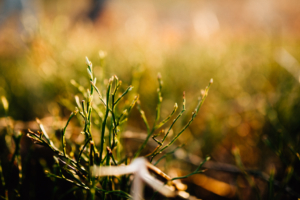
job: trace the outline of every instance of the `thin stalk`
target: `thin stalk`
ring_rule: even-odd
[[[145,147],[149,139],[154,131],[154,130],[153,128],[150,132],[150,129],[147,119],[143,110],[141,110],[139,101],[138,104],[138,109],[145,124],[147,129],[147,136],[145,140],[141,146],[139,148],[135,154],[134,157],[135,158],[139,156],[141,152]]]
[[[38,122],[39,127],[43,134],[43,135],[47,141],[51,146],[54,146],[53,142],[51,141],[43,125],[37,117],[36,120],[37,124]]]
[[[77,114],[76,110],[75,112],[73,112],[71,113],[69,118],[66,124],[66,125],[63,130],[62,135],[62,141],[63,153],[65,157],[66,155],[66,145],[65,134],[67,127],[68,126],[70,121],[73,117],[73,116]]]
[[[109,135],[108,144],[111,149],[112,147],[112,142],[111,144],[112,138],[111,139],[112,135],[113,127],[112,129],[113,125],[113,120],[111,117],[111,123],[109,129]]]
[[[117,126],[118,126],[116,121],[115,112],[115,96],[118,89],[122,82],[117,80],[119,79],[115,76],[114,77],[116,81],[114,90],[112,94],[112,99],[111,103],[112,109],[111,107],[112,120],[111,127],[114,126],[113,131],[112,129],[113,133],[113,141],[111,144],[111,133],[110,131],[109,138],[109,145],[111,149],[114,149],[115,145],[115,136],[117,133]]]
[[[78,187],[79,187],[85,190],[89,190],[90,188],[87,186],[86,185],[77,183],[70,179],[66,179],[68,178],[58,176],[47,171],[44,172],[46,173],[48,177],[53,177],[58,179],[62,179],[75,185]]]
[[[90,141],[90,138],[89,138],[87,139],[86,140],[86,141],[82,147],[80,151],[78,156],[77,163],[80,163],[80,160],[83,152],[85,148]]]
[[[95,177],[91,171],[90,169],[89,172],[90,170],[89,174],[90,172],[89,178],[90,180],[88,181],[92,183],[91,184],[90,189],[91,187],[90,194],[90,199],[93,200],[95,199]],[[94,148],[94,142],[92,141],[90,141],[90,149],[89,164],[90,168],[93,167],[94,163],[94,153],[95,155]]]
[[[109,147],[105,148],[107,149],[107,153],[106,156],[107,154],[106,162],[106,166],[109,166],[110,164],[110,157],[112,154],[112,152],[110,148]],[[110,178],[107,176],[105,176],[103,185],[103,189],[106,189],[108,180]],[[103,199],[105,199],[106,193],[103,193]]]
[[[90,150],[89,161],[89,165],[90,167],[94,165],[94,158],[95,154],[94,149],[94,141],[90,141]]]
[[[83,99],[82,104],[83,111],[85,114],[85,116],[83,116],[84,120],[85,120],[84,133],[86,133],[86,137],[89,137],[91,141],[93,141],[93,137],[91,133],[91,114],[93,109],[92,105],[93,95],[93,87],[91,84],[91,92],[87,91],[87,105],[85,110],[85,106],[84,101]],[[93,145],[94,152],[96,153],[98,152],[96,147],[97,146]],[[96,79],[95,77],[94,83],[96,83]],[[93,78],[91,74],[91,81],[92,79]],[[90,70],[92,69],[90,66]],[[89,67],[88,70],[89,72]]]
[[[156,128],[154,129],[158,129],[162,126],[169,121],[169,120],[177,110],[178,106],[177,103],[175,103],[174,108],[171,114],[165,119],[154,127]]]
[[[108,85],[108,87],[106,97],[106,110],[104,119],[102,125],[101,137],[100,148],[100,161],[102,158],[103,152],[104,142],[104,138],[105,130],[106,122],[108,117],[109,109],[109,100],[111,85],[111,80]]]
[[[182,110],[178,115],[173,121],[167,132],[164,137],[162,141],[162,143],[164,142],[172,128],[177,121],[182,115],[186,110],[185,106],[186,108],[186,105],[185,92],[183,92],[183,103],[182,107],[183,106]]]
[[[160,73],[159,72],[157,77],[158,79],[159,86],[157,90],[158,95],[157,98],[158,96],[158,101],[156,109],[156,116],[155,121],[153,127],[154,130],[155,128],[155,126],[158,121],[160,117],[161,106],[162,100],[163,99],[161,94],[162,86],[162,82]]]
[[[159,86],[157,90],[158,96],[158,101],[156,109],[156,115],[154,123],[152,128],[150,132],[150,128],[144,113],[145,112],[140,109],[140,105],[138,103],[138,107],[141,114],[143,120],[146,125],[147,129],[147,135],[146,139],[140,147],[136,153],[134,157],[138,157],[140,153],[145,147],[149,139],[153,134],[156,129],[156,125],[158,122],[160,117],[160,113],[162,100],[161,92],[162,86],[161,76],[162,75],[158,74],[158,78]]]
[[[130,112],[138,100],[139,96],[135,96],[134,100],[132,101],[127,109],[124,109],[120,116],[118,117],[117,121],[114,126],[114,135],[112,147],[112,151],[117,145],[117,143],[120,139],[120,135],[118,133],[117,135],[118,130],[117,127],[121,125],[123,122],[127,121],[127,117]],[[120,148],[117,148],[117,158],[119,161],[120,155]],[[112,113],[112,117],[115,119],[114,111],[110,113]],[[114,102],[114,100],[111,101]],[[114,110],[114,108],[111,109]]]
[[[111,157],[114,164],[115,165],[117,166],[118,165],[112,153]]]
[[[187,123],[183,129],[172,139],[170,143],[163,147],[160,151],[161,152],[167,148],[174,143],[177,139],[190,125],[196,116],[196,113],[193,113],[191,120]]]
[[[114,103],[116,106],[120,100],[130,91],[133,89],[133,86],[129,86],[125,91]]]
[[[186,109],[185,107],[186,105],[185,92],[183,92],[183,108],[182,110],[178,115],[173,121],[166,134],[165,134],[163,139],[162,140],[160,147],[154,151],[149,155],[147,156],[150,157],[152,156],[151,161],[152,163],[153,158],[162,151],[163,150],[160,150],[161,147],[163,143],[167,137],[172,128],[177,121],[182,115],[185,111]],[[158,152],[159,150],[159,153]]]
[[[76,177],[75,178],[74,174],[71,169],[67,169],[66,165],[65,167],[64,165],[62,169],[64,169],[65,172],[71,177],[73,177],[71,178],[75,180],[73,181],[75,181],[79,184],[82,184],[82,181]],[[62,179],[63,178],[66,178],[64,174],[61,174]]]
[[[82,109],[84,116],[86,122],[87,118],[86,120],[87,117],[87,110],[85,104],[85,100],[82,100],[81,102],[82,106]]]
[[[157,160],[154,164],[155,167],[162,159],[163,159],[169,155],[172,154],[178,149],[184,146],[184,144],[181,145],[177,147],[173,150],[167,153],[166,153]]]
[[[199,165],[195,171],[185,176],[177,177],[171,179],[172,181],[174,180],[187,178],[195,174],[204,173],[202,172],[204,171],[200,170],[204,164],[205,163],[211,158],[208,156],[207,156],[203,162]]]
[[[208,86],[207,86],[205,90],[201,92],[202,94],[202,99],[200,96],[198,99],[198,103],[196,107],[194,113],[193,111],[191,119],[188,122],[182,129],[168,144],[163,147],[162,147],[154,153],[151,159],[151,163],[153,159],[153,158],[174,143],[177,139],[190,125],[193,121],[194,119],[197,115],[201,106],[202,106],[208,94],[209,89],[211,85],[213,82],[213,80],[211,79]],[[175,123],[185,110],[185,92],[183,95],[183,109],[181,112],[173,122],[170,127],[168,131],[164,137],[162,141],[162,143],[164,142],[169,133],[171,129]]]
[[[103,98],[102,97],[102,96],[99,90],[93,82],[91,81],[92,86],[94,87],[98,95],[100,100],[103,104],[105,107],[106,105],[106,104]]]

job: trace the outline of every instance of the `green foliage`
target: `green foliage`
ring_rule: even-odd
[[[54,163],[53,167],[43,164],[46,176],[50,178],[55,185],[61,180],[74,185],[57,198],[61,199],[74,192],[80,193],[84,199],[94,199],[97,197],[103,199],[117,198],[124,199],[131,198],[129,191],[131,183],[130,174],[122,176],[109,176],[99,177],[94,175],[93,170],[95,166],[120,166],[123,162],[127,165],[131,163],[131,160],[141,155],[147,144],[151,136],[158,145],[151,154],[148,155],[150,162],[154,161],[156,156],[166,151],[190,125],[196,116],[208,93],[212,80],[206,89],[202,91],[202,95],[199,100],[190,120],[179,132],[170,138],[168,136],[170,131],[186,109],[186,105],[185,94],[183,97],[183,109],[173,121],[160,142],[157,138],[159,133],[164,132],[164,127],[173,117],[178,107],[176,102],[172,113],[160,122],[160,116],[162,99],[162,82],[160,74],[158,77],[159,86],[157,91],[158,95],[158,102],[156,108],[156,117],[151,129],[144,112],[141,108],[138,95],[128,101],[124,100],[133,87],[129,86],[122,92],[120,92],[122,83],[117,76],[110,77],[105,86],[101,85],[97,86],[97,80],[94,76],[92,63],[86,58],[87,67],[90,83],[90,88],[85,90],[83,86],[72,80],[72,84],[77,87],[83,98],[80,103],[79,97],[75,95],[75,101],[77,105],[74,110],[70,115],[65,125],[60,131],[60,142],[46,132],[43,124],[37,119],[40,131],[34,131],[28,130],[27,137],[31,139],[35,144],[43,147],[49,150],[53,156]],[[142,119],[147,127],[147,137],[133,156],[124,154],[120,137],[124,128],[124,124],[127,120],[131,111],[137,103]],[[22,175],[23,173],[20,160],[20,142],[22,134],[10,133],[8,129],[8,135],[12,137],[15,145],[15,149],[9,164],[13,168],[14,162],[18,162],[19,183],[14,186],[16,193],[20,196],[19,190],[22,186]],[[85,137],[83,143],[79,146],[66,138],[66,133],[71,121],[76,115],[78,119],[83,121],[81,134]],[[6,198],[8,194],[6,180],[13,177],[12,172],[5,176],[0,165],[0,171],[1,185],[5,190],[1,191],[1,197]],[[171,184],[173,180],[186,178],[194,174],[201,173],[202,165],[210,158],[206,158],[197,168],[194,172],[185,176],[174,178],[168,178],[166,184]],[[2,97],[2,103],[7,113],[8,108],[8,103],[6,98]],[[174,149],[156,161],[156,164],[167,155],[173,153]],[[96,134],[100,134],[100,141],[96,142],[94,138]],[[57,187],[53,187],[53,197],[56,197]],[[94,128],[98,129],[99,133],[91,133]],[[105,97],[102,96],[102,88],[105,87]],[[160,171],[153,166],[151,170]],[[161,171],[157,174],[164,174]],[[96,119],[101,122],[96,123]],[[176,149],[181,148],[179,145]]]

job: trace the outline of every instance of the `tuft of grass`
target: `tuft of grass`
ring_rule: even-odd
[[[128,93],[130,93],[133,87],[129,86],[122,91],[122,83],[117,76],[113,76],[103,85],[97,86],[97,79],[94,77],[93,66],[90,60],[86,58],[87,69],[90,86],[86,89],[75,81],[71,81],[72,85],[76,86],[84,99],[75,96],[76,107],[69,117],[64,127],[61,131],[61,143],[54,143],[47,133],[39,120],[37,121],[41,130],[36,132],[28,130],[27,136],[35,143],[51,150],[55,164],[54,170],[45,170],[46,175],[54,182],[61,180],[71,183],[74,187],[70,189],[67,193],[81,190],[86,199],[94,199],[97,197],[103,199],[129,198],[133,195],[134,199],[138,199],[140,195],[130,194],[129,187],[133,185],[131,191],[137,191],[140,184],[133,184],[130,174],[134,173],[135,179],[148,180],[154,189],[158,189],[157,185],[160,181],[146,176],[151,176],[150,173],[135,173],[134,169],[127,173],[121,173],[124,168],[122,162],[126,165],[131,166],[132,161],[141,156],[151,136],[158,145],[153,152],[146,156],[150,162],[144,167],[156,172],[159,171],[156,175],[160,176],[164,173],[150,163],[155,161],[156,156],[163,153],[169,154],[174,151],[166,152],[166,151],[190,125],[198,114],[199,110],[208,94],[209,88],[213,81],[211,80],[205,90],[201,91],[201,95],[189,121],[180,131],[170,138],[168,136],[175,123],[180,119],[186,109],[186,105],[185,92],[183,96],[182,110],[172,122],[166,132],[163,127],[170,121],[177,110],[178,106],[176,102],[174,108],[168,116],[164,119],[160,120],[161,105],[163,99],[162,94],[163,83],[160,73],[158,76],[158,87],[157,92],[158,102],[156,108],[156,116],[153,125],[150,126],[144,112],[141,108],[141,104],[138,95],[128,101],[124,101]],[[127,120],[131,111],[136,105],[141,117],[145,124],[147,129],[147,137],[132,157],[123,153],[120,137],[124,128],[124,124]],[[66,138],[66,132],[70,123],[77,115],[83,122],[82,133],[85,138],[79,148]],[[208,156],[198,167],[195,171],[185,176],[173,178],[167,178],[167,182],[162,183],[162,187],[173,184],[173,180],[179,179],[183,179],[198,173],[202,173],[201,167],[209,158]],[[102,175],[107,168],[110,170],[116,169],[120,173],[114,174],[115,173],[100,176],[94,173],[95,166]],[[163,194],[170,194],[167,188],[160,190]],[[98,143],[94,139],[95,134],[101,137]],[[164,134],[162,140],[157,139],[159,134]],[[99,129],[97,133],[92,133],[93,128]],[[155,162],[155,165],[165,157],[163,156]],[[102,95],[102,87],[105,86],[104,92],[105,96]],[[101,123],[95,123],[96,118]],[[174,187],[171,192],[175,193]],[[169,177],[165,175],[162,177]]]

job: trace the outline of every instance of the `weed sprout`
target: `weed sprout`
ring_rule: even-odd
[[[189,126],[197,115],[208,93],[209,88],[213,81],[211,80],[199,99],[196,107],[188,123],[172,138],[168,137],[172,128],[186,110],[186,104],[185,93],[183,93],[183,98],[182,109],[166,131],[155,132],[168,123],[175,114],[178,108],[177,102],[170,114],[164,119],[160,121],[161,104],[163,100],[162,93],[163,82],[160,73],[158,76],[158,81],[156,115],[153,126],[149,125],[145,112],[141,109],[141,105],[138,95],[120,111],[118,105],[134,87],[130,86],[120,93],[122,83],[117,76],[112,76],[107,83],[105,95],[100,94],[102,90],[96,86],[97,80],[94,76],[93,70],[93,66],[90,60],[86,57],[87,70],[90,83],[90,88],[86,90],[73,79],[70,83],[75,86],[85,99],[80,100],[80,96],[75,96],[76,107],[69,117],[64,127],[61,131],[61,144],[57,147],[46,132],[41,122],[37,120],[41,131],[36,132],[29,130],[27,136],[32,139],[35,143],[48,148],[52,151],[55,162],[59,170],[55,172],[46,171],[47,176],[52,177],[52,179],[61,179],[71,183],[77,188],[87,191],[90,199],[95,199],[96,196],[106,199],[109,196],[124,198],[142,199],[144,183],[148,185],[158,192],[167,197],[180,196],[184,198],[188,198],[189,194],[176,188],[176,179],[182,179],[201,172],[202,165],[210,158],[208,156],[193,173],[180,177],[171,178],[151,163],[157,155],[166,151]],[[122,124],[127,121],[130,112],[136,104],[141,116],[141,117],[147,128],[147,137],[135,153],[133,157],[129,157],[121,153],[120,134],[122,130]],[[68,152],[67,146],[72,144],[67,142],[65,134],[70,122],[76,115],[84,121],[82,132],[85,138],[83,143],[80,148],[75,151]],[[147,155],[150,161],[149,163],[145,157],[140,157],[142,151],[146,146],[151,136],[158,145],[153,152]],[[100,142],[95,143],[92,132],[93,120],[96,117],[100,119]],[[175,151],[168,152],[156,161],[155,165],[167,155]],[[164,134],[162,141],[156,138],[159,134]],[[100,98],[100,104],[94,103],[94,98]],[[156,175],[166,181],[164,182],[154,177]],[[134,175],[133,181],[130,178],[130,174]],[[101,59],[106,55],[100,53]],[[131,184],[131,191],[129,195],[129,189]],[[180,146],[175,149],[183,147]]]

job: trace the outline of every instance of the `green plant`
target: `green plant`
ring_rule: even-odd
[[[160,142],[157,138],[159,135],[154,132],[165,133],[162,128],[172,117],[175,113],[178,107],[176,102],[173,110],[169,116],[159,123],[162,98],[162,82],[160,74],[158,77],[159,86],[158,91],[158,103],[156,109],[156,116],[155,121],[151,129],[144,112],[141,108],[138,95],[135,98],[131,99],[131,103],[122,103],[123,107],[119,106],[127,94],[132,90],[132,86],[127,87],[119,96],[117,96],[121,87],[121,81],[115,76],[111,77],[108,81],[106,85],[105,97],[103,97],[100,89],[96,86],[97,80],[94,76],[92,63],[86,58],[86,61],[88,66],[87,70],[90,82],[90,88],[85,91],[76,81],[72,80],[72,84],[78,88],[84,98],[80,103],[78,95],[74,97],[77,105],[67,121],[65,126],[61,131],[60,142],[56,141],[55,137],[47,133],[42,123],[37,119],[39,125],[40,131],[33,131],[29,130],[27,135],[35,144],[43,146],[52,152],[54,161],[54,165],[52,169],[48,166],[44,166],[46,174],[55,184],[57,180],[62,180],[75,185],[59,197],[62,198],[69,193],[74,192],[80,193],[84,198],[93,199],[97,196],[103,199],[113,196],[126,199],[130,198],[129,189],[132,183],[131,174],[135,172],[131,170],[129,173],[115,174],[107,174],[104,176],[97,176],[96,170],[103,174],[103,169],[121,169],[123,164],[128,165],[129,170],[133,159],[140,156],[150,137],[159,144],[151,154],[147,155],[150,159],[150,163],[144,161],[135,163],[144,163],[143,166],[157,176],[165,179],[164,183],[157,180],[148,173],[139,173],[142,179],[147,175],[152,181],[152,188],[159,189],[157,184],[160,183],[162,188],[168,188],[168,185],[176,185],[172,180],[185,178],[191,175],[202,172],[200,169],[209,158],[208,156],[193,173],[185,176],[174,178],[170,178],[151,163],[157,155],[161,154],[177,140],[177,139],[192,122],[196,116],[207,95],[211,81],[206,89],[202,92],[202,96],[199,100],[190,120],[175,136],[170,139],[168,137],[170,131],[174,125],[182,115],[185,110],[185,95],[183,95],[183,109],[173,121]],[[138,149],[134,156],[130,157],[122,152],[122,146],[119,139],[123,129],[123,124],[127,121],[129,113],[133,108],[138,103],[138,109],[147,128],[147,138]],[[85,138],[83,144],[79,147],[66,138],[66,132],[69,125],[74,116],[77,116],[83,120],[83,126],[82,133]],[[16,158],[20,166],[19,154],[21,134],[14,136],[16,134],[10,133],[15,143],[15,150],[10,162],[12,166]],[[94,139],[95,134],[91,132],[93,126],[99,128],[100,141],[96,143]],[[6,189],[5,181],[10,177],[2,175],[2,168],[0,168],[1,184]],[[1,98],[6,112],[8,108],[8,104],[6,98]],[[160,191],[170,190],[171,193],[161,193],[165,194],[180,195],[172,189],[159,190]],[[21,186],[22,174],[21,168],[19,168],[20,181],[19,186]],[[163,156],[154,163],[156,164],[165,157]],[[8,193],[4,191],[3,199]],[[133,187],[137,187],[135,183]],[[137,199],[139,195],[134,197]]]

